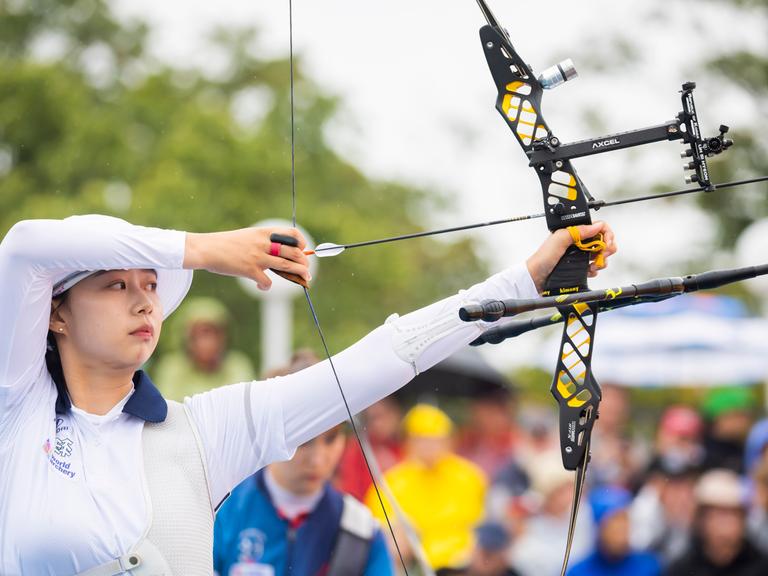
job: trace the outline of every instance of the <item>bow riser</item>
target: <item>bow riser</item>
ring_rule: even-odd
[[[586,461],[588,441],[594,424],[601,395],[599,386],[592,376],[590,365],[597,310],[584,306],[567,306],[559,310],[566,319],[558,361],[550,391],[559,405],[561,453],[565,468],[575,470]],[[529,159],[539,151],[555,152],[559,143],[541,114],[542,87],[530,68],[517,54],[506,35],[500,28],[487,25],[480,29],[480,37],[487,62],[498,91],[496,107]],[[591,223],[589,203],[592,199],[583,185],[569,159],[548,159],[532,164],[540,180],[548,228],[553,231],[571,226]],[[586,290],[590,253],[571,245],[546,281],[543,295],[569,294]]]

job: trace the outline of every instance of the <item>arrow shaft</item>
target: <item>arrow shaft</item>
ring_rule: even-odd
[[[542,213],[539,213],[485,222],[433,230],[389,237],[378,239],[339,245],[333,248],[327,248],[330,250],[340,247],[346,249],[381,244],[410,239],[443,234],[509,223],[540,218],[546,216]],[[324,249],[315,249],[315,252],[322,252]]]

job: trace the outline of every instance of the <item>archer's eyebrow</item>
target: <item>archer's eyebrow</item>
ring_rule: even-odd
[[[109,273],[126,272],[129,270],[121,270],[113,269],[111,270],[101,270],[93,273],[90,277],[97,277]],[[147,272],[151,273],[157,277],[157,271],[153,269],[135,269],[142,272]]]

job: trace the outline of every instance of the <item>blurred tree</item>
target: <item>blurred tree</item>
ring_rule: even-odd
[[[714,10],[711,16],[702,16],[707,8],[713,8],[715,4],[726,5],[738,20],[747,21],[764,30],[763,38],[768,37],[768,0],[677,0],[676,4],[689,6],[690,26],[699,28],[699,38],[704,38],[708,48],[715,48],[701,53],[708,55],[692,65],[700,71],[694,75],[707,79],[709,86],[717,88],[715,78],[719,76],[725,93],[733,94],[732,88],[740,89],[751,103],[756,115],[748,125],[733,126],[729,135],[737,144],[725,154],[711,159],[710,164],[714,182],[737,180],[768,174],[768,137],[762,128],[768,119],[768,55],[760,50],[761,43],[739,41],[737,29],[732,35],[733,42],[720,42],[709,35],[716,28],[725,26]],[[768,216],[768,184],[763,183],[730,190],[721,194],[696,195],[695,200],[717,223],[717,245],[713,246],[712,255],[718,249],[731,250],[744,229],[752,223]],[[625,34],[607,34],[605,42],[588,43],[578,61],[590,68],[602,72],[624,72],[632,66],[647,65],[650,52],[646,50],[645,39],[631,40]],[[582,112],[585,123],[599,132],[606,130],[602,110],[587,106]],[[632,196],[644,192],[635,188],[630,178],[604,197]],[[659,3],[644,16],[669,24],[665,11],[669,4]],[[682,187],[676,183],[664,182],[654,186],[654,192],[663,192]],[[712,262],[690,262],[693,269],[709,266]],[[704,128],[704,134],[715,134],[716,125]],[[728,103],[720,99],[718,108],[727,112]],[[672,200],[668,202],[689,202],[693,200],[687,198]]]
[[[757,115],[748,127],[741,127],[733,133],[733,138],[739,144],[729,151],[727,161],[719,163],[718,175],[725,179],[743,178],[745,174],[760,175],[768,173],[768,139],[763,128],[768,120],[768,54],[741,48],[724,52],[705,63],[709,69],[719,74],[730,84],[740,87],[755,104],[754,109]],[[734,195],[703,195],[699,199],[703,208],[717,215],[720,226],[719,240],[722,247],[731,249],[741,232],[752,223],[768,216],[768,185],[764,184],[737,191]],[[712,0],[718,2],[735,4],[748,13],[748,17],[760,23],[765,32],[764,37],[768,36],[768,0]]]
[[[0,236],[19,220],[92,212],[109,213],[140,224],[196,231],[210,231],[246,226],[265,218],[290,217],[290,122],[288,61],[261,59],[253,50],[255,30],[217,31],[211,49],[221,51],[228,65],[213,77],[198,70],[160,65],[145,54],[146,24],[117,21],[104,0],[0,0]],[[296,149],[298,220],[319,242],[360,240],[420,230],[432,210],[444,209],[443,199],[435,193],[392,182],[373,181],[336,154],[328,144],[325,129],[340,103],[302,74],[300,58],[296,63]],[[470,241],[439,242],[427,240],[345,253],[341,258],[324,260],[313,293],[334,350],[347,346],[394,311],[403,312],[475,282],[486,272]],[[237,320],[234,343],[258,360],[258,305],[231,280],[199,272],[192,292],[218,296],[232,309]],[[318,347],[317,338],[300,301],[296,313],[296,345]]]

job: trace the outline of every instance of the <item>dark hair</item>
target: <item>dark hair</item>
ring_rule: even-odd
[[[53,332],[50,329],[47,334],[47,341],[45,359],[47,368],[52,378],[61,392],[62,388],[66,389],[66,383],[63,371],[59,349]],[[58,305],[51,311],[56,311],[64,302],[68,294],[67,290],[60,295],[53,299],[53,302],[58,301]]]

